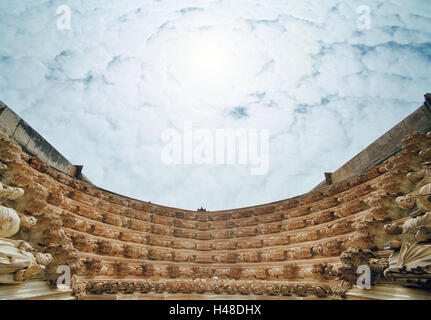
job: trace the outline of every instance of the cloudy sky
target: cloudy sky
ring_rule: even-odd
[[[241,207],[279,200],[307,192],[324,179],[323,173],[334,171],[422,104],[424,93],[431,91],[431,8],[429,0],[342,1],[338,0],[221,0],[217,1],[145,0],[110,1],[106,0],[24,0],[20,1],[0,0],[0,99],[22,117],[73,163],[84,165],[83,173],[97,186],[142,200],[187,209],[202,207],[212,210]],[[266,175],[251,175],[249,165],[229,165],[167,164],[160,158],[167,142],[161,138],[167,129],[183,133],[184,123],[191,123],[194,129],[205,129],[212,133],[219,129],[269,130],[269,166]],[[70,29],[67,21],[70,8]]]

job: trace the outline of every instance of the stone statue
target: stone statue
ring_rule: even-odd
[[[0,274],[14,273],[14,279],[17,281],[22,281],[31,277],[32,276],[37,274],[44,270],[47,265],[52,262],[52,257],[50,254],[36,253],[31,253],[35,251],[26,241],[7,239],[0,239]]]
[[[4,238],[12,236],[18,232],[20,227],[20,217],[14,209],[0,206],[0,238]],[[0,182],[0,204],[8,200],[16,200],[24,194],[24,189],[20,188],[5,186]]]
[[[417,209],[409,215],[413,218],[407,219],[399,229],[403,236],[402,241],[392,241],[386,246],[395,251],[389,258],[389,267],[384,270],[384,276],[389,279],[400,283],[406,286],[413,286],[423,288],[431,288],[431,204],[430,200],[431,190],[431,176],[429,170],[429,163],[425,163],[425,170],[415,173],[409,173],[408,179],[413,182],[417,183],[414,191],[404,196],[397,197],[396,202],[398,206],[403,209]],[[387,231],[392,231],[393,227],[389,226]]]
[[[431,212],[406,220],[402,227],[402,232],[406,237],[406,241],[391,241],[388,246],[395,251],[389,259],[389,266],[384,272],[385,277],[394,281],[401,282],[407,285],[431,288],[431,245],[430,241],[431,237]]]
[[[399,250],[394,253],[389,259],[389,267],[384,272],[384,276],[388,279],[398,282],[402,282],[405,286],[413,286],[431,289],[431,244],[427,245],[403,242]]]
[[[22,281],[43,271],[48,264],[51,263],[53,258],[50,254],[45,254],[35,251],[27,242],[20,240],[6,239],[16,234],[19,230],[21,222],[20,217],[14,209],[0,206],[0,274],[13,274],[14,281]],[[0,199],[15,200],[25,194],[22,188],[6,187],[0,182]]]

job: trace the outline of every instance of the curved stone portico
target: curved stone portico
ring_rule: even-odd
[[[40,289],[62,298],[99,299],[168,299],[231,298],[235,296],[254,299],[390,298],[384,288],[393,288],[393,298],[400,292],[412,298],[430,298],[431,278],[429,241],[431,237],[428,219],[431,196],[427,191],[431,185],[431,128],[430,95],[426,95],[426,102],[417,111],[334,173],[326,174],[325,181],[308,193],[293,198],[258,206],[222,211],[182,210],[133,199],[98,188],[81,174],[82,167],[72,165],[6,106],[1,105],[0,124],[2,133],[0,137],[1,190],[0,227],[3,232],[3,213],[14,213],[20,221],[19,231],[2,234],[1,243],[15,243],[18,251],[24,244],[32,258],[32,273],[28,264],[19,269],[3,269],[0,261],[0,283],[14,283],[19,287],[36,280],[48,283],[53,288],[58,284],[58,267],[67,266],[71,272],[71,290],[59,292],[48,288]],[[368,267],[371,273],[371,290],[357,289],[358,269],[361,265]],[[15,273],[27,270],[28,277],[14,277]],[[0,285],[0,295],[10,289]],[[19,296],[19,290],[9,295],[10,299]],[[4,246],[0,245],[0,257]]]

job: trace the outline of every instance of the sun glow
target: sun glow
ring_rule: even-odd
[[[212,93],[216,94],[226,90],[232,91],[240,85],[241,79],[244,75],[246,59],[242,53],[240,44],[232,39],[228,33],[209,31],[203,31],[194,34],[180,42],[177,54],[176,73],[184,89],[188,90],[199,91],[206,94]]]
[[[233,59],[235,58],[229,43],[225,39],[209,38],[201,37],[197,40],[191,42],[188,48],[188,53],[185,58],[186,62],[189,66],[190,75],[199,79],[202,80],[218,82],[223,78],[227,71],[231,71],[234,67]]]

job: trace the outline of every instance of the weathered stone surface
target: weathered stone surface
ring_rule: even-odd
[[[60,265],[70,265],[75,278],[73,287],[77,295],[94,294],[126,295],[141,294],[167,295],[184,294],[226,294],[230,295],[305,298],[341,298],[346,296],[357,278],[356,269],[359,265],[369,266],[372,272],[372,284],[377,285],[384,276],[394,283],[414,285],[420,288],[429,288],[429,250],[431,235],[430,218],[431,168],[423,162],[431,160],[431,133],[416,132],[402,139],[399,131],[401,150],[389,155],[376,166],[371,166],[351,176],[346,176],[379,150],[371,148],[358,159],[352,161],[340,171],[331,175],[332,184],[301,196],[262,206],[216,212],[179,210],[131,199],[105,191],[56,168],[52,168],[48,153],[41,157],[26,154],[19,143],[31,138],[22,127],[13,137],[0,136],[0,189],[3,217],[0,221],[0,230],[9,230],[20,244],[26,242],[44,251],[31,251],[27,267],[17,270],[16,279],[23,280],[36,274],[54,284],[57,276],[56,267]],[[12,211],[14,219],[7,219]]]

